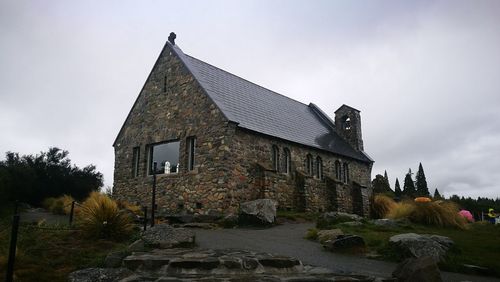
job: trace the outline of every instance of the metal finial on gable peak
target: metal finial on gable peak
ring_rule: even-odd
[[[171,32],[168,38],[168,41],[173,45],[175,45],[176,34],[173,32]]]

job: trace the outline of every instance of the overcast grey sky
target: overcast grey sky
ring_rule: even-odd
[[[112,186],[114,158],[112,143],[170,32],[177,32],[176,43],[188,54],[304,103],[314,102],[330,115],[344,103],[361,110],[365,149],[375,161],[372,177],[387,170],[393,188],[396,176],[402,181],[409,167],[416,171],[419,161],[423,164],[431,192],[436,188],[448,195],[500,197],[500,1],[269,1],[42,1],[0,0],[0,153],[9,152],[36,153],[54,146],[69,150],[71,159],[80,167],[92,163],[104,174],[106,185]]]

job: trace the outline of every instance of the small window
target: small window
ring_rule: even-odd
[[[192,171],[194,169],[195,163],[195,155],[196,141],[196,137],[188,137],[187,140],[187,148],[186,146],[187,152],[187,166],[188,171]]]
[[[344,183],[348,183],[349,181],[349,168],[348,163],[344,163],[343,166],[343,181]]]
[[[336,160],[335,163],[335,176],[337,180],[341,180],[342,178],[342,174],[341,172],[342,170],[340,161]]]
[[[348,117],[347,115],[342,118],[342,128],[345,130],[350,130],[351,128],[351,121],[350,117]]]
[[[140,151],[140,147],[134,147],[133,149],[132,168],[132,177],[136,178],[139,174],[139,169]]]
[[[284,172],[285,174],[289,174],[291,171],[291,154],[289,149],[287,148],[285,148],[284,151]]]
[[[163,81],[163,92],[166,92],[167,90],[167,75],[165,75]]]
[[[156,174],[164,174],[177,173],[179,170],[179,141],[172,142],[162,143],[150,146],[149,159],[149,174],[153,174],[153,168],[156,163]]]
[[[279,148],[275,145],[273,145],[272,148],[272,166],[273,170],[277,171],[278,173],[279,169]]]
[[[306,172],[307,174],[312,176],[313,174],[313,159],[311,155],[309,153],[306,158]]]
[[[321,157],[318,156],[316,159],[316,177],[319,179],[323,179],[323,165]]]

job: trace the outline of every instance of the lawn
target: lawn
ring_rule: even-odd
[[[445,262],[439,265],[442,270],[458,272],[468,272],[462,265],[468,264],[490,268],[492,275],[500,276],[500,225],[495,226],[487,223],[479,223],[469,224],[466,230],[428,226],[410,223],[404,225],[399,227],[392,228],[377,226],[368,222],[360,226],[348,226],[342,225],[330,226],[341,228],[347,234],[353,234],[358,235],[364,238],[369,250],[381,254],[383,259],[395,261],[402,259],[388,247],[389,238],[394,235],[404,233],[435,234],[449,237],[455,242],[456,247],[451,250]]]
[[[70,230],[67,226],[45,225],[33,225],[24,223],[20,225],[17,248],[17,255],[15,263],[15,281],[67,281],[67,277],[69,273],[77,269],[102,266],[106,255],[113,250],[123,250],[129,244],[131,239],[127,241],[115,242],[108,240],[96,240],[86,238],[77,230]],[[11,217],[3,213],[4,216],[0,219],[0,279],[4,279],[6,269],[11,229]]]

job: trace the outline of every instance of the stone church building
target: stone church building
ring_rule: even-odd
[[[360,111],[345,104],[336,109],[334,121],[315,104],[304,104],[255,84],[184,53],[175,43],[173,32],[165,45],[116,138],[114,143],[115,157],[113,194],[116,198],[150,206],[154,168],[156,168],[157,188],[156,197],[159,212],[170,213],[184,212],[204,214],[212,210],[224,213],[236,212],[241,202],[262,198],[276,199],[279,209],[305,211],[343,211],[368,216],[371,191],[371,172],[373,161],[364,151],[361,130]]]

